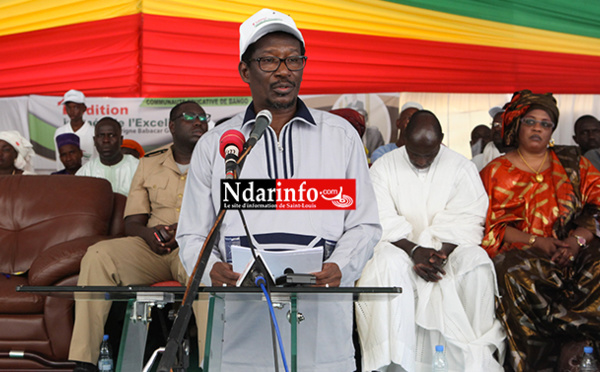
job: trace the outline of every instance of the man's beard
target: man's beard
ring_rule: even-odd
[[[297,99],[297,97],[294,98],[294,99],[284,103],[278,102],[271,102],[271,107],[275,110],[281,110],[288,109],[295,106]]]

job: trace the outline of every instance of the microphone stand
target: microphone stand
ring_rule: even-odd
[[[184,360],[186,353],[182,345],[183,338],[188,326],[192,313],[192,306],[193,302],[197,296],[200,282],[206,268],[207,263],[225,215],[226,209],[221,208],[211,229],[203,245],[192,273],[188,282],[182,303],[168,337],[164,352],[157,368],[157,372],[168,372],[185,371]],[[236,180],[246,158],[254,146],[254,143],[242,149],[244,150],[237,161],[238,169],[233,175]]]
[[[270,287],[276,284],[269,277],[270,273],[266,266],[266,265],[261,256],[256,253],[256,248],[252,242],[251,236],[243,213],[241,209],[238,210],[248,239],[251,252],[254,259],[253,265],[250,271],[247,275],[250,279],[251,283],[247,286],[259,286],[258,281],[260,276],[262,276],[264,284],[268,297],[271,297]],[[279,372],[279,366],[277,350],[277,339],[275,319],[270,317],[273,354],[275,372]],[[241,283],[242,287],[247,282],[247,278]]]

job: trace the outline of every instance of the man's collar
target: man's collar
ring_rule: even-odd
[[[174,171],[176,174],[183,175],[187,173],[187,171],[183,173],[181,171],[175,160],[174,156],[174,152],[173,150],[174,144],[170,146],[169,146],[164,157],[161,162],[162,165]]]
[[[291,121],[296,120],[300,120],[307,123],[315,126],[317,125],[308,108],[303,101],[299,98],[297,98],[297,110],[294,117]],[[253,102],[247,107],[244,117],[242,126],[249,124],[254,122],[256,115]]]

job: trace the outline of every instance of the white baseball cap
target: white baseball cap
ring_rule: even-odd
[[[493,118],[499,113],[503,113],[505,110],[500,106],[495,106],[488,110],[489,115]]]
[[[410,108],[414,108],[418,110],[423,110],[423,109],[422,105],[416,102],[408,101],[410,102],[406,102],[401,108],[400,112],[402,112]]]
[[[63,99],[63,104],[65,104],[68,102],[72,102],[76,103],[85,104],[85,96],[81,91],[75,90],[74,91],[73,89],[66,92]]]
[[[304,38],[291,17],[282,13],[270,9],[264,8],[253,15],[240,25],[240,33],[239,45],[240,49],[240,60],[247,49],[249,45],[257,41],[262,37],[269,33],[280,31],[291,34],[300,40],[304,46]]]

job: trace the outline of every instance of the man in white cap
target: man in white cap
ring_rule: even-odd
[[[187,272],[191,274],[203,245],[212,227],[221,204],[220,183],[225,174],[225,164],[219,153],[219,141],[224,132],[235,128],[248,137],[255,126],[257,113],[267,109],[272,115],[272,121],[246,160],[239,177],[246,179],[355,179],[357,192],[355,210],[269,210],[261,209],[244,211],[251,237],[247,237],[239,213],[227,213],[219,231],[219,240],[212,249],[202,280],[203,284],[215,286],[235,286],[239,276],[228,260],[233,242],[246,247],[250,238],[259,249],[269,244],[278,247],[286,246],[293,250],[309,247],[324,247],[322,270],[315,273],[316,285],[322,287],[353,286],[360,274],[381,234],[374,194],[362,143],[354,128],[339,116],[307,107],[298,97],[306,60],[303,36],[289,16],[264,8],[240,25],[240,62],[238,68],[242,80],[249,85],[253,100],[246,110],[208,132],[198,142],[193,153],[176,237],[180,247],[180,257]],[[298,371],[356,371],[352,338],[352,300],[345,296],[341,299],[334,294],[327,294],[328,299],[319,301],[306,298],[297,304],[305,319],[298,326]],[[226,304],[221,371],[273,371],[274,358],[267,304],[260,301],[228,301]],[[286,353],[289,357],[290,324],[286,317],[289,308],[286,304],[282,310],[275,310]]]
[[[371,164],[370,157],[374,150],[385,144],[382,134],[379,129],[374,125],[369,125],[369,116],[367,111],[363,102],[359,100],[357,100],[350,103],[347,107],[348,108],[355,110],[361,114],[364,118],[366,127],[364,135],[361,137],[366,151],[367,157],[369,160],[369,164]]]
[[[398,137],[397,141],[381,146],[374,151],[373,152],[370,158],[372,164],[379,158],[386,153],[398,148],[402,147],[405,143],[404,132],[407,124],[414,113],[418,111],[423,109],[422,105],[416,102],[409,102],[411,101],[405,103],[402,107],[398,118],[396,121],[396,126],[398,129]]]
[[[492,140],[484,147],[483,152],[475,156],[471,159],[475,164],[479,172],[490,162],[494,159],[504,154],[506,150],[502,142],[502,117],[505,110],[500,106],[496,106],[491,108],[488,112],[492,119],[492,123],[491,134]]]
[[[86,110],[85,95],[80,91],[72,89],[66,92],[63,98],[63,102],[66,112],[70,119],[70,123],[57,128],[54,135],[55,149],[56,147],[57,170],[61,170],[62,163],[59,161],[60,157],[58,146],[55,139],[61,134],[68,133],[75,133],[80,139],[80,147],[83,153],[82,165],[84,164],[92,157],[97,155],[93,140],[94,134],[94,128],[90,121],[84,121],[83,116]]]

